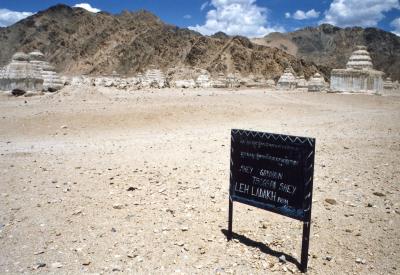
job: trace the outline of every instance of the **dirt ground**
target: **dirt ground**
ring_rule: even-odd
[[[54,273],[61,274],[92,273],[100,274],[121,273],[170,274],[268,274],[299,273],[297,262],[300,258],[302,224],[298,221],[238,203],[234,204],[234,240],[228,243],[224,233],[227,228],[230,143],[230,128],[239,128],[286,134],[315,137],[317,142],[309,268],[308,274],[400,274],[400,168],[400,97],[391,97],[254,90],[196,90],[122,91],[84,87],[67,87],[61,93],[38,97],[0,97],[0,273]],[[278,261],[283,254],[288,262]]]

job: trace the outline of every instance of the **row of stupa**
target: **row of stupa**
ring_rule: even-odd
[[[189,78],[183,73],[170,80],[161,70],[154,67],[150,68],[145,73],[129,78],[121,77],[115,72],[109,76],[97,77],[82,76],[69,78],[60,78],[51,65],[45,59],[43,54],[37,50],[27,54],[20,52],[14,54],[10,63],[0,70],[0,90],[47,91],[55,91],[60,89],[67,83],[78,85],[82,84],[94,86],[117,87],[122,89],[131,88],[162,88],[166,87],[187,88],[229,88],[250,87],[269,88],[281,90],[291,90],[295,89],[306,90],[313,92],[325,91],[342,92],[381,93],[383,91],[397,91],[399,87],[398,82],[394,83],[389,79],[383,80],[384,73],[373,69],[372,60],[365,46],[358,46],[349,59],[345,69],[333,69],[331,75],[330,86],[318,72],[307,81],[303,76],[296,77],[294,71],[289,65],[276,83],[271,79],[266,79],[262,76],[251,75],[244,77],[237,73],[225,75],[221,73],[216,77],[212,78],[208,71],[202,69],[196,77]]]
[[[18,52],[14,54],[10,63],[4,67],[0,69],[0,90],[7,91],[19,90],[20,91],[44,91],[53,92],[62,88],[63,84],[59,76],[52,65],[45,60],[44,54],[39,51],[34,51],[27,54],[23,52]]]
[[[304,75],[298,76],[300,77],[295,76],[294,70],[289,65],[284,71],[283,75],[279,79],[276,86],[278,90],[292,90],[297,89],[302,90],[306,90],[310,92],[320,92],[328,90],[328,83],[324,79],[319,73],[315,73],[308,81],[305,79]]]
[[[237,73],[231,73],[227,75],[220,73],[216,76],[212,77],[207,70],[201,70],[197,77],[191,78],[184,75],[175,76],[177,79],[170,79],[164,75],[162,71],[158,69],[148,69],[145,73],[136,75],[137,76],[127,78],[121,77],[115,72],[109,76],[91,77],[92,76],[63,77],[63,82],[77,86],[82,85],[110,87],[115,87],[121,89],[134,88],[132,89],[151,88],[163,88],[167,87],[174,88],[238,88],[242,87],[251,88],[266,88],[282,90],[291,90],[295,89],[315,92],[326,91],[329,86],[321,75],[317,73],[307,81],[304,76],[295,77],[293,69],[289,66],[284,72],[277,83],[272,79],[267,79],[260,75],[251,75],[244,77]]]
[[[389,78],[383,81],[384,72],[379,71],[374,69],[370,55],[365,46],[357,46],[355,51],[353,52],[348,61],[345,69],[333,69],[331,73],[330,86],[319,73],[315,74],[307,83],[303,76],[296,77],[292,68],[290,67],[286,68],[283,74],[280,78],[277,84],[277,88],[281,90],[289,90],[307,87],[308,91],[326,91],[344,93],[357,93],[380,94],[396,94],[399,89],[399,82],[394,82]]]

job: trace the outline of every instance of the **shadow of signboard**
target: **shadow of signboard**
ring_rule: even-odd
[[[233,232],[232,233],[232,239],[236,239],[237,240],[241,243],[248,246],[253,247],[260,249],[260,251],[266,254],[268,254],[274,257],[278,258],[283,255],[287,259],[285,260],[289,262],[296,265],[298,269],[302,268],[300,263],[297,259],[290,255],[283,252],[274,250],[265,244],[264,243],[255,241],[243,235]],[[225,236],[226,238],[228,235],[228,230],[224,229],[221,229],[221,231]]]

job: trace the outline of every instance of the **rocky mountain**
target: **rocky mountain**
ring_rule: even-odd
[[[260,75],[277,79],[282,73],[286,66],[290,64],[297,73],[309,77],[318,71],[318,67],[313,63],[295,57],[280,49],[255,44],[245,37],[230,37],[222,33],[211,36],[204,36],[196,32],[163,23],[157,16],[145,11],[131,12],[125,11],[120,14],[114,15],[103,12],[95,14],[80,8],[74,8],[64,5],[57,5],[33,15],[6,28],[0,28],[0,66],[5,65],[16,51],[23,51],[27,52],[37,49],[45,53],[47,60],[54,64],[58,70],[67,74],[109,74],[114,71],[122,75],[132,75],[154,66],[164,70],[175,68],[197,68],[206,69],[213,74],[223,73],[238,72],[245,76],[249,74]]]
[[[356,45],[366,45],[371,54],[375,68],[384,72],[394,79],[400,80],[400,37],[388,32],[375,28],[363,28],[359,27],[343,28],[339,28],[328,24],[324,24],[317,27],[308,27],[294,32],[284,33],[272,33],[261,39],[253,39],[252,41],[257,44],[279,48],[298,57],[325,67],[325,73],[329,74],[330,69],[335,68],[345,68],[345,65]]]

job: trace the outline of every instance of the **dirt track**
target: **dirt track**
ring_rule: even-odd
[[[227,228],[230,128],[239,128],[315,137],[317,145],[309,268],[309,274],[400,274],[400,210],[399,206],[400,182],[400,97],[275,92],[258,90],[224,91],[219,90],[128,92],[104,89],[66,87],[61,93],[49,96],[28,98],[0,98],[0,248],[0,272],[105,273],[115,272],[132,273],[199,273],[275,274],[299,272],[294,260],[300,257],[301,222],[236,203],[234,214],[235,241],[228,243],[223,232]],[[281,264],[277,258],[286,254],[287,263]],[[328,204],[325,199],[334,199],[336,204]]]

